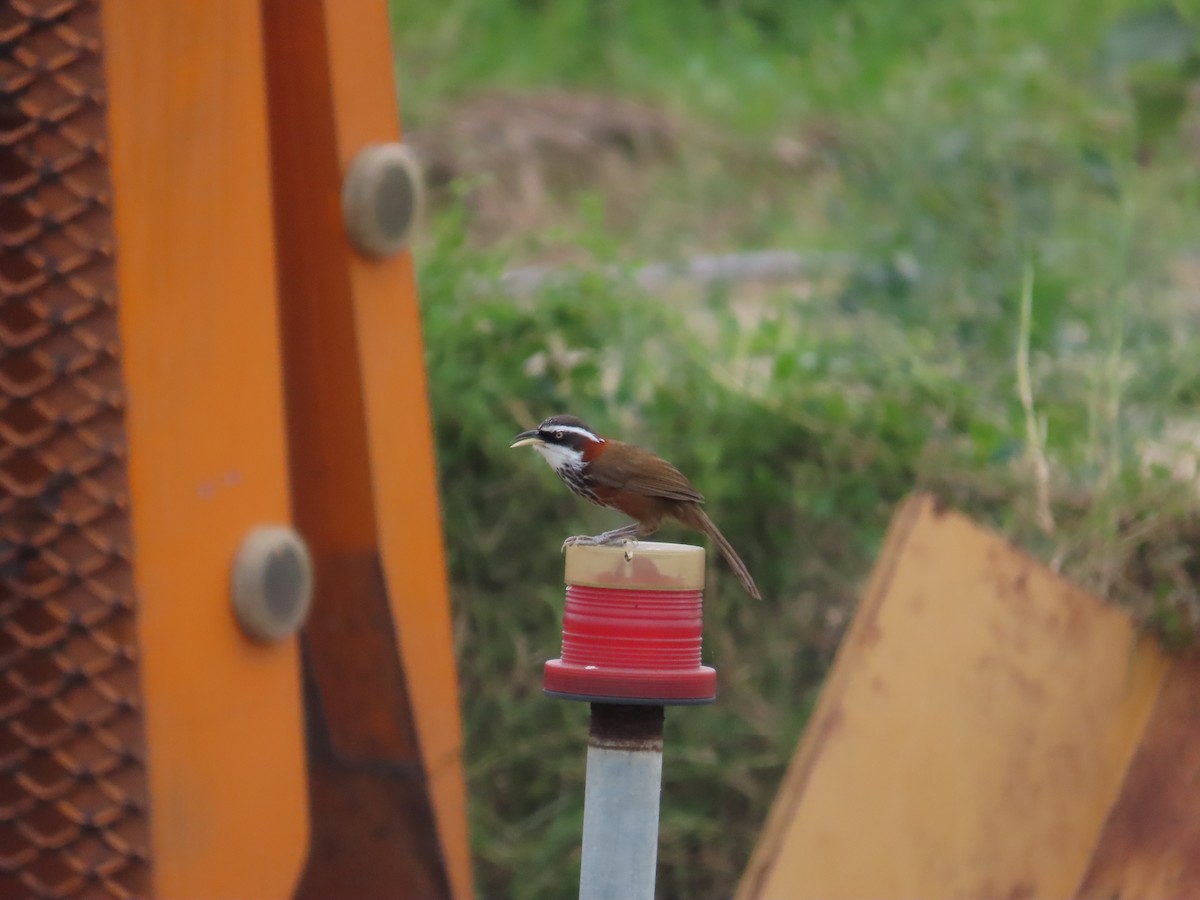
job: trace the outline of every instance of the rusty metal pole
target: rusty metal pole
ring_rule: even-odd
[[[544,689],[548,696],[591,702],[591,720],[587,760],[580,900],[654,900],[665,705],[710,704],[715,698],[715,670],[700,664],[705,553],[702,547],[633,541],[623,546],[568,546],[562,656],[545,664]]]

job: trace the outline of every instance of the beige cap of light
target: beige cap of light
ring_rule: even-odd
[[[640,541],[617,545],[571,545],[566,548],[565,583],[575,585],[651,590],[703,590],[705,582],[705,551],[702,546]]]

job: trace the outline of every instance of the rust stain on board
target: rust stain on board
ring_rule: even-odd
[[[1172,664],[1118,798],[1103,829],[1087,871],[1076,894],[1077,898],[1105,898],[1200,897],[1200,817],[1197,813],[1197,788],[1200,784],[1200,652]]]

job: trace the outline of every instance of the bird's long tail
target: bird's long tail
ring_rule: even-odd
[[[694,504],[689,511],[693,514],[694,518],[693,526],[707,534],[717,546],[749,595],[756,600],[761,600],[761,595],[749,571],[735,550],[702,508]]]

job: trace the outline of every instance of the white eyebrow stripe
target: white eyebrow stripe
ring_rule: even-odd
[[[544,430],[555,432],[559,431],[576,434],[582,436],[599,443],[603,443],[604,439],[585,428],[572,425],[551,425]]]

